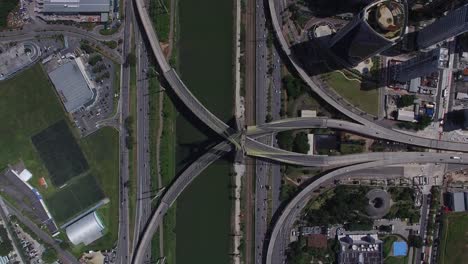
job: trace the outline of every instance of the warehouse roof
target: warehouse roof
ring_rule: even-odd
[[[75,61],[71,61],[64,64],[58,68],[49,73],[49,76],[55,87],[65,107],[68,112],[72,112],[91,100],[93,97],[93,93],[90,89],[86,80],[82,72],[79,67]]]
[[[44,0],[43,12],[50,13],[93,13],[110,12],[110,0]]]
[[[75,246],[81,243],[88,245],[103,236],[104,225],[103,225],[96,212],[92,212],[69,226],[66,228],[66,232],[69,239]]]

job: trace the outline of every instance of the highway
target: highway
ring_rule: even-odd
[[[430,157],[437,162],[443,162],[443,158],[449,155],[452,157],[456,156],[455,160],[459,158],[462,160],[468,161],[468,153],[459,154],[449,153],[425,152],[374,152],[344,155],[331,156],[321,155],[309,155],[278,149],[254,140],[247,138],[246,143],[246,149],[249,149],[248,155],[277,161],[277,162],[297,165],[301,166],[314,167],[340,166],[373,161],[380,160],[390,160],[398,158],[405,157],[411,160],[414,156],[425,157]]]
[[[443,154],[435,159],[432,157],[415,155],[412,157],[398,157],[388,160],[381,160],[354,165],[338,169],[326,174],[312,182],[297,194],[286,206],[275,223],[273,227],[266,255],[266,264],[283,264],[285,260],[285,250],[289,243],[289,239],[290,231],[295,221],[299,217],[300,213],[309,200],[315,189],[324,183],[332,181],[341,177],[347,177],[347,173],[375,167],[380,167],[397,164],[416,163],[433,163],[438,162],[460,164],[468,164],[468,160],[461,160],[451,159],[449,154]]]
[[[269,63],[268,62],[269,50],[267,46],[267,36],[268,32],[265,24],[266,20],[264,11],[263,0],[256,0],[255,17],[255,105],[256,125],[264,124],[267,116],[268,104],[269,83],[268,72]],[[255,159],[255,196],[254,203],[255,207],[254,216],[254,253],[255,259],[254,263],[260,264],[263,258],[263,244],[268,227],[268,192],[267,187],[269,184],[269,176],[271,168],[271,163],[265,160]],[[269,136],[258,138],[258,140],[263,143],[269,145],[274,143]]]
[[[135,24],[135,37],[137,64],[137,88],[137,121],[137,138],[136,142],[137,156],[137,165],[136,163],[137,173],[136,203],[135,222],[133,244],[135,246],[146,224],[150,217],[152,209],[151,206],[152,194],[151,185],[149,139],[149,105],[148,92],[149,84],[146,73],[149,62],[148,54],[137,23]],[[151,247],[147,247],[145,263],[149,263],[151,259]]]
[[[324,118],[311,118],[303,117],[299,118],[292,118],[275,121],[261,125],[247,127],[247,136],[254,137],[287,130],[318,128],[330,128],[342,130],[355,133],[360,135],[403,143],[428,148],[464,152],[468,152],[468,143],[460,142],[439,140],[421,137],[389,129],[379,126],[372,126],[362,125],[343,120]]]
[[[144,263],[146,249],[148,248],[154,234],[159,226],[162,224],[163,218],[169,208],[171,207],[178,197],[193,180],[199,175],[210,165],[224,155],[232,150],[231,143],[228,141],[223,141],[209,150],[209,151],[200,157],[183,171],[165,192],[160,201],[157,208],[152,215],[150,221],[141,237],[133,256],[132,263],[137,264]]]
[[[120,206],[119,211],[119,226],[117,246],[116,250],[117,252],[116,262],[120,264],[125,264],[129,262],[130,249],[129,214],[129,204],[127,183],[129,182],[129,150],[127,149],[126,142],[127,131],[125,125],[125,120],[129,115],[130,110],[129,99],[130,75],[130,66],[127,62],[122,65],[121,81],[120,104],[120,133],[119,137],[120,161],[119,176],[120,174],[119,187]],[[123,55],[125,59],[131,51],[132,35],[132,10],[131,1],[127,0],[125,3],[125,14],[124,33],[125,35],[123,47]]]

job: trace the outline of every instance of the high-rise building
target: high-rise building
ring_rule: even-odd
[[[403,62],[397,65],[390,67],[389,71],[392,80],[397,82],[404,83],[416,78],[429,75],[442,69],[447,67],[448,59],[448,50],[445,48],[437,48],[427,52],[425,52],[418,56]]]
[[[450,12],[445,16],[438,19],[418,32],[416,38],[416,44],[419,49],[426,48],[449,38],[459,35],[463,33],[468,32],[468,3],[460,8]]]
[[[331,38],[328,44],[332,54],[339,60],[347,66],[354,66],[368,58],[375,55],[392,46],[401,39],[405,32],[407,21],[407,10],[406,1],[402,0],[379,0],[368,5],[358,14],[347,25]]]

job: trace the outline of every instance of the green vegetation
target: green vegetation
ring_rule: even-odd
[[[9,164],[14,164],[20,160],[24,160],[25,166],[33,173],[33,179],[29,182],[37,187],[46,200],[52,198],[56,189],[51,183],[47,189],[38,187],[37,179],[41,177],[49,178],[46,168],[31,141],[31,137],[37,134],[66,117],[62,107],[46,75],[39,63],[9,80],[0,83],[0,121],[2,121],[0,143],[2,150],[0,154],[0,167],[4,168]],[[118,154],[118,134],[113,128],[104,128],[78,142],[77,150],[82,150],[89,167],[89,173],[95,176],[104,193],[112,201],[103,208],[99,209],[106,226],[106,235],[92,245],[96,248],[108,249],[113,246],[117,238],[118,212],[118,167],[119,161]],[[65,137],[62,130],[57,136],[57,140]],[[85,189],[85,193],[91,196],[89,190]],[[64,158],[56,156],[57,160]],[[70,134],[74,142],[76,139]],[[56,146],[47,146],[51,148],[56,148]],[[75,194],[80,190],[74,190]],[[65,201],[71,199],[67,197]]]
[[[464,263],[468,257],[468,252],[466,248],[468,244],[468,213],[452,213],[445,216],[443,220],[443,227],[442,234],[440,240],[441,241],[440,248],[439,263],[443,264],[460,263]]]
[[[61,186],[74,177],[79,175],[88,170],[89,166],[85,158],[65,120],[61,120],[32,137],[32,142],[37,150],[49,173],[50,178],[55,186]]]
[[[103,41],[103,44],[110,48],[110,49],[114,49],[117,48],[118,44],[116,41],[112,40],[110,41]]]
[[[0,152],[0,168],[4,168],[9,164],[13,164],[19,161],[20,159],[24,161],[26,167],[32,172],[34,179],[46,176],[47,172],[37,152],[31,142],[31,137],[35,134],[39,132],[65,117],[63,110],[47,78],[40,65],[39,63],[11,79],[6,81],[0,82],[0,123],[2,124],[0,128],[0,145],[2,149]],[[32,184],[37,186],[36,181],[31,181]]]
[[[340,143],[340,152],[342,155],[351,154],[361,153],[364,152],[365,141],[363,140],[347,140],[347,141]]]
[[[13,250],[13,246],[8,236],[8,234],[6,228],[2,225],[0,225],[0,256],[6,256]]]
[[[0,2],[0,29],[3,28],[7,27],[7,18],[10,12],[11,12],[18,7],[19,1],[20,0],[3,0],[1,1]]]
[[[397,105],[400,109],[401,108],[413,105],[415,100],[416,100],[416,96],[414,95],[403,95],[398,99],[397,104]]]
[[[414,205],[415,201],[415,191],[411,188],[405,187],[401,188],[397,187],[393,187],[388,189],[388,191],[391,195],[391,197],[394,203],[387,214],[384,218],[389,219],[400,218],[404,218],[408,219],[411,223],[415,223],[419,222],[420,214],[418,209],[416,209]]]
[[[129,65],[133,67],[135,67],[137,58],[136,57],[134,50],[133,52],[129,53],[127,56],[126,61],[127,65]],[[136,78],[135,79],[136,81]]]
[[[309,151],[310,147],[308,140],[307,133],[305,132],[301,132],[295,133],[292,131],[282,131],[284,132],[279,132],[276,137],[277,138],[279,147],[285,150],[298,152],[299,153],[306,153]]]
[[[432,120],[432,118],[426,115],[421,115],[423,116],[420,116],[417,122],[402,122],[398,123],[398,126],[401,128],[416,130],[417,131],[425,129],[425,128],[431,124]]]
[[[97,54],[90,56],[90,57],[88,61],[89,64],[93,66],[97,64],[98,62],[102,61],[102,56],[98,54]]]
[[[384,242],[383,247],[384,263],[387,264],[404,264],[408,263],[408,256],[398,256],[400,257],[391,256],[392,252],[393,244],[396,241],[403,240],[398,236],[394,235],[390,235],[382,238],[383,242]]]
[[[350,103],[364,111],[370,114],[374,115],[378,114],[378,89],[363,89],[361,82],[357,80],[349,80],[340,72],[334,71],[336,72],[329,73],[322,75],[322,79],[332,88],[345,99]]]
[[[284,183],[281,185],[280,200],[282,201],[286,201],[292,198],[295,193],[296,193],[297,187],[294,186],[290,184]]]
[[[303,132],[298,132],[300,133],[297,133],[294,139],[293,146],[293,150],[296,152],[305,154],[308,153],[309,149],[310,149],[310,145],[309,145],[307,133]]]
[[[149,16],[153,18],[153,24],[158,35],[159,40],[163,42],[167,42],[169,38],[170,22],[170,0],[150,0],[150,5]]]
[[[362,186],[358,187],[345,186],[341,185],[331,191],[331,195],[323,198],[325,200],[319,201],[320,207],[312,207],[311,205],[318,202],[315,200],[306,207],[303,218],[310,226],[321,225],[345,224],[346,230],[370,230],[372,227],[373,221],[366,216],[366,211],[365,209],[368,204],[368,200],[365,196],[368,190],[368,188]],[[354,201],[351,203],[348,201]],[[317,198],[318,200],[322,198]]]
[[[163,129],[161,137],[160,150],[160,161],[162,181],[163,186],[167,186],[172,181],[175,176],[175,171],[176,167],[175,160],[175,153],[176,135],[175,131],[176,123],[176,109],[172,102],[167,95],[164,95],[163,102]],[[169,210],[164,219],[163,226],[164,224],[164,248],[168,263],[175,263],[176,233],[175,235],[176,219],[176,207],[174,204]]]
[[[339,250],[339,242],[330,239],[327,244],[327,248],[323,249],[319,248],[310,248],[307,246],[307,242],[304,237],[300,237],[297,242],[292,242],[289,246],[287,254],[288,263],[295,264],[323,263],[335,263],[336,259],[336,255]]]
[[[61,224],[89,208],[104,198],[104,194],[93,175],[90,173],[75,180],[71,183],[60,189],[51,197],[47,199],[47,203],[52,212],[57,223]]]
[[[42,255],[42,260],[46,263],[51,263],[55,262],[58,258],[57,252],[52,248],[46,248],[46,249]]]
[[[287,93],[288,97],[290,97],[294,99],[298,98],[301,94],[305,93],[308,91],[307,87],[302,80],[291,75],[284,76],[282,81]]]
[[[87,53],[90,54],[94,52],[95,51],[93,47],[90,45],[88,41],[84,40],[83,39],[80,43],[80,49],[81,49]]]
[[[432,186],[431,191],[431,197],[429,213],[427,224],[427,237],[433,236],[434,231],[434,227],[436,219],[436,215],[441,205],[440,203],[441,195],[441,191],[439,186]],[[431,241],[426,241],[429,242],[433,242]]]
[[[112,27],[110,28],[104,28],[99,30],[99,33],[102,35],[112,35],[118,31],[119,29],[119,27]]]
[[[282,131],[284,132],[279,132],[276,137],[277,141],[278,139],[278,144],[281,149],[287,150],[291,150],[293,145],[294,139],[293,132],[291,131]]]
[[[110,202],[98,210],[99,215],[104,222],[106,228],[104,237],[91,244],[89,249],[107,249],[112,248],[117,240],[118,230],[118,223],[119,203],[119,136],[117,131],[113,128],[105,127],[81,140],[81,146],[89,162],[91,174],[95,176],[100,186],[106,197],[110,199]]]

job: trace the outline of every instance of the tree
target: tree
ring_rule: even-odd
[[[279,132],[276,137],[277,138],[279,147],[285,150],[292,150],[293,140],[294,140],[293,135],[291,131],[282,131],[284,132]]]
[[[0,224],[0,256],[7,256],[12,250],[13,252],[13,247],[7,233],[7,231],[4,226],[1,226]]]
[[[88,61],[89,64],[93,66],[97,64],[98,62],[102,61],[102,56],[98,54],[91,56]]]
[[[421,237],[416,235],[410,235],[408,238],[408,242],[409,246],[411,246],[417,248],[421,248],[423,245],[423,241]]]
[[[412,105],[412,103],[413,105],[416,98],[415,95],[404,95],[400,97],[397,102],[397,106],[400,108]]]
[[[132,52],[127,55],[126,63],[129,65],[134,66],[136,63],[136,55]]]
[[[302,84],[302,80],[292,77],[294,76],[288,75],[283,78],[283,83],[286,88],[286,91],[289,97],[291,97],[295,99],[301,95],[304,92],[305,88],[303,82]]]
[[[49,247],[48,246],[42,255],[42,260],[46,263],[52,263],[56,261],[58,259],[57,254],[57,253],[53,248]]]
[[[310,146],[308,142],[308,138],[307,133],[303,132],[299,132],[301,133],[297,133],[293,143],[293,150],[296,152],[300,153],[304,153],[305,154],[309,152]]]

